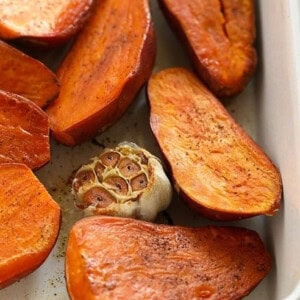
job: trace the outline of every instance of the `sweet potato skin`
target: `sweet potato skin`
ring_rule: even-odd
[[[0,4],[0,17],[1,21],[0,26],[0,38],[9,40],[12,39],[23,39],[31,41],[40,45],[49,46],[55,46],[64,42],[74,35],[81,28],[88,17],[92,6],[93,0],[47,0],[43,1],[27,0],[25,5],[24,1],[4,0]]]
[[[40,62],[32,58],[11,46],[0,40],[0,75],[1,73],[0,90],[7,91],[22,96],[32,101],[40,107],[46,106],[49,102],[57,97],[59,92],[59,85],[57,77],[53,72]]]
[[[148,86],[148,93],[151,109],[150,125],[163,153],[170,165],[175,183],[184,199],[195,209],[208,218],[220,220],[232,220],[255,216],[260,214],[273,215],[279,209],[282,191],[282,184],[279,172],[267,156],[260,148],[233,119],[221,104],[193,74],[183,68],[171,68],[159,72],[150,79]]]
[[[68,242],[66,256],[66,275],[68,291],[71,299],[89,300],[96,299],[204,299],[239,299],[248,294],[268,273],[271,267],[271,259],[258,235],[253,231],[241,228],[219,227],[186,228],[174,226],[160,225],[124,218],[98,216],[83,219],[76,223],[71,230]]]
[[[54,137],[62,143],[70,146],[81,143],[111,125],[122,116],[138,91],[149,77],[154,63],[156,46],[153,26],[151,20],[148,1],[144,0],[124,1],[107,0],[103,1],[96,1],[93,14],[80,34],[68,55],[59,69],[58,76],[61,83],[61,91],[58,98],[47,110],[50,120],[50,124]]]
[[[190,57],[199,76],[216,96],[221,98],[234,96],[241,93],[251,78],[256,68],[257,62],[257,55],[253,43],[255,39],[255,12],[253,0],[187,0],[159,0],[163,11],[175,31],[187,47]]]
[[[49,161],[50,157],[49,128],[48,116],[45,112],[31,101],[21,96],[0,90],[0,163],[23,163],[33,170],[41,167]]]
[[[0,164],[0,242],[1,246],[0,251],[0,288],[5,287],[38,268],[48,256],[56,241],[60,226],[60,207],[51,197],[29,168],[22,164]]]

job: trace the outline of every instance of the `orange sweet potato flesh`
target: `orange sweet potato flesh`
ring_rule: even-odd
[[[80,143],[101,131],[118,120],[123,114],[140,88],[150,76],[154,61],[156,48],[153,28],[149,8],[148,0],[126,0],[122,1],[114,0],[98,0],[95,4],[93,13],[58,71],[58,76],[61,83],[61,90],[58,98],[47,110],[50,120],[50,125],[55,138],[66,145],[74,145]]]
[[[188,48],[190,56],[197,72],[200,77],[207,85],[212,92],[219,97],[227,97],[236,95],[242,91],[254,73],[257,61],[256,51],[253,46],[255,35],[255,14],[253,0],[160,0],[164,12],[174,29],[179,35]]]
[[[18,95],[6,92],[0,90],[0,163],[25,163],[30,169],[35,169],[39,168],[48,162],[50,158],[49,131],[49,127],[48,116],[44,111],[31,101]]]
[[[24,39],[31,40],[42,45],[55,45],[64,42],[76,33],[83,25],[89,14],[93,0],[42,0],[44,1],[28,0],[24,1],[20,0],[2,0],[0,3],[0,38],[5,39]]]
[[[261,149],[233,119],[218,100],[211,93],[193,74],[182,68],[171,68],[159,72],[151,78],[148,87],[148,93],[151,109],[150,121],[152,130],[159,144],[162,151],[170,165],[174,180],[183,197],[187,200],[190,205],[204,215],[213,219],[230,220],[261,215],[273,215],[279,208],[282,189],[281,177],[275,166]]]
[[[160,225],[124,218],[98,216],[83,219],[75,224],[70,232],[66,254],[66,276],[68,292],[72,300],[125,299],[208,299],[212,300],[219,299],[233,300],[240,299],[248,294],[268,273],[271,267],[271,259],[261,240],[256,232],[242,228],[224,227],[211,227],[187,228],[174,226]]]
[[[0,289],[23,277],[37,268],[42,264],[49,254],[56,241],[60,225],[60,207],[51,197],[29,168],[22,164],[0,164],[0,270]]]
[[[42,108],[59,95],[59,84],[56,75],[43,64],[0,40],[0,78],[1,76],[0,85],[0,89],[20,95],[32,101]]]

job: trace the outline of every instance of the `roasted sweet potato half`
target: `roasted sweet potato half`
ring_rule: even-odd
[[[31,40],[41,45],[56,45],[64,42],[76,33],[81,28],[89,14],[93,0],[45,0],[41,1],[31,0],[24,1],[20,0],[2,0],[0,3],[0,38],[5,39],[22,39]]]
[[[66,254],[66,276],[68,292],[72,300],[115,299],[224,299],[228,300],[239,299],[248,294],[268,273],[271,267],[271,259],[261,240],[256,232],[241,228],[225,227],[210,227],[188,228],[155,224],[123,218],[98,216],[83,219],[75,224],[70,232]]]
[[[0,164],[0,270],[0,289],[10,284],[33,271],[42,264],[49,254],[56,241],[60,226],[60,208],[47,192],[43,185],[37,179],[29,168],[21,164]]]
[[[35,169],[39,168],[48,162],[50,158],[49,131],[49,127],[48,116],[44,111],[31,101],[18,95],[6,92],[0,90],[0,163],[25,163],[30,169]]]
[[[58,80],[55,74],[43,64],[0,40],[0,84],[0,89],[20,95],[32,101],[42,108],[59,95],[59,85]]]
[[[256,51],[253,45],[255,37],[255,16],[253,0],[160,0],[161,6],[171,25],[186,45],[197,72],[200,77],[214,94],[219,97],[227,97],[235,95],[241,92],[249,81],[255,70],[257,59]]]
[[[156,48],[153,28],[151,20],[148,0],[100,0],[95,3],[93,14],[78,37],[74,45],[59,69],[58,74],[61,84],[61,91],[57,100],[47,109],[50,119],[50,125],[54,135],[60,142],[69,145],[74,145],[82,142],[103,130],[120,118],[127,108],[140,88],[150,76],[154,61]]]
[[[262,150],[233,119],[222,105],[200,81],[190,72],[181,68],[172,68],[161,71],[151,78],[148,87],[148,93],[151,109],[150,121],[152,130],[159,144],[162,151],[170,165],[175,182],[182,195],[193,208],[210,218],[224,220],[237,219],[259,215],[272,215],[278,210],[280,202],[282,189],[281,178],[279,172]]]

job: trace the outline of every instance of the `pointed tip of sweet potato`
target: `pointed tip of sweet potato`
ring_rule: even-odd
[[[196,227],[192,228],[175,226],[160,225],[124,218],[96,216],[83,219],[77,222],[71,230],[68,241],[66,253],[66,272],[67,288],[71,299],[95,298],[116,299],[120,295],[125,296],[129,299],[149,299],[154,297],[158,299],[192,299],[196,298],[225,299],[239,299],[249,294],[269,272],[272,264],[271,257],[257,233],[247,229],[232,227]]]
[[[0,288],[5,287],[35,270],[45,261],[53,247],[57,238],[60,226],[61,217],[59,205],[53,200],[44,187],[38,180],[27,166],[22,164],[0,164],[0,235]]]
[[[148,86],[148,93],[151,110],[150,125],[163,153],[170,164],[174,180],[185,200],[194,208],[205,216],[213,219],[224,220],[238,219],[260,215],[272,215],[279,209],[282,192],[282,183],[280,173],[264,152],[234,120],[222,105],[193,74],[182,68],[172,68],[161,71],[151,77]]]

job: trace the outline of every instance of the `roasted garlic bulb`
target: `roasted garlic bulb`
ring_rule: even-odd
[[[158,158],[154,156],[149,152],[133,143],[124,142],[112,149],[107,148],[97,157],[92,158],[90,163],[82,166],[77,172],[73,181],[72,188],[73,192],[76,196],[76,206],[80,208],[84,209],[86,215],[107,215],[136,218],[148,221],[154,220],[158,212],[166,209],[170,203],[172,195],[172,189],[169,181]]]

